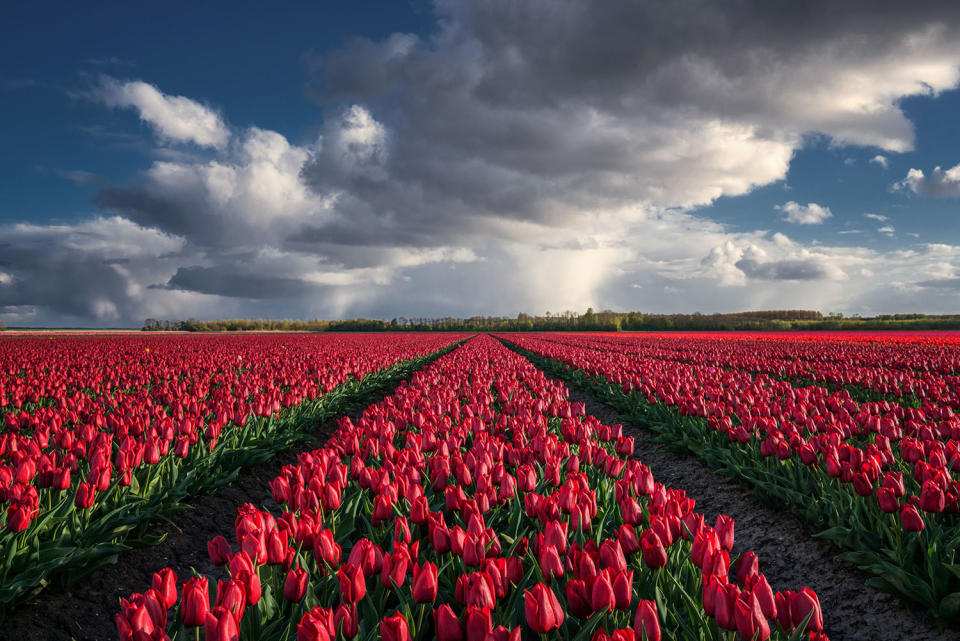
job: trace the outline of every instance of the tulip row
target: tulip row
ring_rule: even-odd
[[[654,335],[614,340],[610,337],[512,335],[506,338],[544,366],[589,388],[635,420],[669,436],[674,446],[694,452],[713,466],[723,468],[753,485],[758,494],[790,506],[826,537],[849,551],[841,557],[876,575],[871,584],[929,608],[933,618],[943,622],[960,617],[960,562],[955,551],[960,545],[960,439],[960,422],[951,417],[934,419],[939,408],[926,401],[927,413],[888,402],[855,403],[846,391],[830,392],[821,387],[798,388],[766,375],[726,369],[727,360],[719,358],[713,363],[689,364],[641,355],[662,338]],[[629,341],[640,344],[616,351],[615,344]]]
[[[402,378],[440,349],[465,336],[412,335],[399,342],[388,336],[230,336],[18,338],[0,342],[0,402],[6,405],[0,436],[0,558],[6,559],[0,573],[0,609],[55,579],[67,584],[131,546],[157,543],[157,539],[140,536],[147,523],[172,515],[182,498],[212,489],[235,478],[238,471],[310,437],[310,429],[321,421],[336,416],[374,390]]]
[[[682,490],[662,486],[639,460],[632,458],[633,438],[585,413],[583,404],[569,402],[567,389],[488,336],[480,335],[435,362],[381,402],[367,408],[356,424],[345,418],[324,448],[303,455],[270,483],[280,511],[242,506],[234,523],[233,545],[220,535],[207,544],[212,562],[226,567],[229,577],[215,583],[205,576],[190,576],[180,587],[171,568],[158,572],[150,589],[123,600],[116,621],[120,639],[191,639],[203,633],[208,641],[288,639],[296,630],[297,641],[364,640],[514,641],[548,634],[555,639],[638,641],[725,639],[826,639],[818,598],[809,590],[775,592],[761,572],[755,553],[731,557],[735,521],[723,514],[710,526]]]

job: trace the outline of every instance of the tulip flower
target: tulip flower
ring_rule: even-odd
[[[158,594],[164,607],[168,609],[177,603],[178,598],[177,587],[177,577],[174,571],[170,568],[165,568],[153,574],[151,586]]]
[[[734,542],[734,520],[727,515],[719,514],[715,526],[721,547],[727,550],[732,550]]]
[[[187,627],[193,627],[204,625],[209,609],[209,599],[208,582],[206,577],[192,577],[186,581],[183,587],[180,611],[183,625]]]
[[[239,641],[239,627],[236,619],[233,613],[222,607],[216,607],[213,611],[207,614],[204,623],[206,641]]]
[[[898,511],[900,507],[899,501],[895,493],[894,489],[887,487],[882,487],[877,490],[877,498],[881,510],[886,513],[893,513]]]
[[[661,641],[661,630],[657,612],[656,603],[648,600],[641,600],[635,615],[634,622],[634,630],[637,641]]]
[[[342,634],[345,638],[350,639],[357,635],[359,628],[358,614],[356,605],[341,603],[333,613],[333,629],[336,634]]]
[[[560,627],[564,620],[564,615],[556,596],[550,588],[542,583],[538,583],[532,589],[524,591],[525,616],[528,626],[537,633],[544,633]]]
[[[591,592],[587,589],[587,584],[584,580],[576,579],[569,579],[565,585],[565,595],[568,607],[573,615],[579,618],[587,618],[593,613],[592,598]]]
[[[666,566],[667,562],[667,553],[660,539],[653,530],[648,529],[644,531],[640,538],[640,542],[643,561],[648,568],[657,569]]]
[[[404,616],[398,612],[392,616],[384,618],[380,624],[380,633],[382,641],[410,641],[411,638],[407,622]]]
[[[430,603],[434,602],[437,596],[438,586],[438,568],[434,563],[426,562],[421,566],[415,566],[413,582],[411,588],[412,596],[415,602],[420,603]]]
[[[545,545],[541,548],[540,555],[540,570],[545,579],[562,577],[565,571],[557,549],[551,545]]]
[[[918,532],[923,530],[925,526],[923,519],[915,507],[910,504],[903,504],[900,509],[900,520],[903,527],[906,531]]]
[[[594,580],[591,589],[591,607],[593,611],[600,611],[604,610],[611,611],[616,608],[616,599],[610,574],[610,569],[603,569]]]
[[[86,509],[92,506],[96,496],[96,489],[89,483],[83,482],[78,485],[74,503],[77,508]]]
[[[355,603],[364,598],[366,591],[366,582],[361,568],[348,562],[340,567],[337,572],[337,576],[342,600],[347,603]]]
[[[823,620],[819,600],[815,592],[803,586],[794,596],[791,607],[795,625],[799,625],[808,615],[811,617],[806,627],[806,631],[823,632]]]
[[[306,592],[308,580],[307,572],[302,568],[291,568],[288,572],[284,584],[283,596],[287,601],[296,602],[300,602],[303,598]]]
[[[226,581],[218,581],[217,592],[215,607],[222,607],[234,614],[238,621],[242,620],[244,611],[247,604],[247,588],[243,581],[236,579],[231,579]]]
[[[331,611],[318,606],[304,614],[297,627],[297,641],[333,641],[336,637],[336,630],[334,626],[334,618]]]
[[[433,611],[437,641],[463,641],[463,634],[461,629],[460,622],[456,615],[448,604],[444,604]]]
[[[490,608],[479,608],[472,606],[468,606],[465,627],[465,641],[485,641],[492,631],[492,621]]]

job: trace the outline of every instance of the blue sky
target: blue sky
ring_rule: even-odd
[[[0,172],[0,320],[10,325],[135,326],[144,318],[461,316],[606,308],[666,312],[801,308],[857,313],[960,312],[960,225],[956,225],[960,166],[960,19],[937,3],[846,3],[825,28],[815,2],[793,17],[757,1],[719,10],[707,3],[596,5],[580,2],[356,3],[341,6],[291,2],[269,12],[253,3],[100,4],[82,8],[66,3],[0,8],[6,33],[0,44]]]

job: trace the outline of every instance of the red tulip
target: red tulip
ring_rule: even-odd
[[[902,526],[906,531],[911,531],[915,532],[922,531],[925,527],[923,519],[915,507],[910,504],[903,504],[900,509],[900,518]]]
[[[613,583],[613,588],[616,600],[616,608],[622,610],[627,610],[631,603],[633,594],[632,590],[634,571],[631,570],[626,572],[619,572],[614,576]]]
[[[228,562],[232,555],[230,545],[222,535],[217,535],[212,540],[207,543],[208,552],[211,562],[217,566],[222,566]]]
[[[300,602],[305,595],[307,587],[308,579],[307,572],[302,568],[298,567],[296,568],[291,568],[287,574],[284,585],[283,597],[288,601],[295,602]]]
[[[542,575],[546,579],[563,577],[565,571],[557,549],[557,548],[551,545],[543,545],[540,551],[540,567]]]
[[[627,565],[623,550],[619,542],[615,539],[604,540],[600,547],[600,559],[603,567],[610,568],[623,571],[627,571]]]
[[[96,489],[89,483],[83,482],[78,485],[74,503],[77,508],[84,509],[91,507],[95,499],[96,493]]]
[[[364,598],[366,591],[366,582],[361,568],[348,562],[340,567],[337,572],[337,576],[342,600],[347,603],[355,603]]]
[[[233,613],[222,607],[216,607],[212,612],[207,614],[204,623],[206,641],[239,641],[239,627],[237,621]]]
[[[530,590],[525,590],[524,595],[526,620],[529,627],[538,633],[544,633],[560,627],[564,620],[564,615],[556,596],[550,588],[542,583],[538,583]]]
[[[734,543],[734,520],[726,515],[720,514],[717,519],[715,527],[720,543],[720,546],[728,551],[732,550]]]
[[[888,487],[880,487],[877,492],[877,498],[881,510],[886,513],[893,513],[898,511],[900,506],[899,501],[893,489]]]
[[[409,641],[411,639],[407,621],[404,616],[398,612],[392,616],[384,618],[380,624],[380,634],[383,641]]]
[[[297,641],[335,641],[336,637],[336,632],[334,626],[334,620],[331,611],[317,606],[310,611],[304,614],[297,627]]]
[[[737,631],[743,638],[758,641],[767,641],[770,635],[769,626],[756,598],[750,592],[742,592],[740,597],[735,601],[735,615]]]
[[[641,600],[634,619],[634,629],[637,641],[661,641],[661,631],[655,602],[647,600]]]
[[[193,577],[186,581],[183,587],[180,611],[183,624],[187,627],[192,627],[204,625],[209,609],[209,597],[208,582],[206,577]]]
[[[566,582],[565,591],[566,601],[571,613],[578,618],[588,618],[593,612],[591,593],[588,589],[585,581],[578,579],[571,579]]]
[[[413,582],[411,588],[412,596],[415,602],[420,603],[430,603],[434,602],[437,596],[438,586],[438,569],[436,565],[430,562],[426,562],[421,566],[415,566]]]
[[[937,513],[942,512],[945,506],[945,495],[942,489],[934,482],[929,480],[923,483],[919,499],[919,507],[926,512],[933,513]]]
[[[610,575],[610,569],[605,569],[598,574],[593,583],[591,590],[591,607],[594,612],[603,610],[612,611],[616,606],[616,600]]]
[[[492,621],[490,609],[486,608],[479,608],[472,606],[468,606],[465,627],[466,632],[465,637],[465,641],[485,641],[487,637],[492,631]]]
[[[823,619],[820,604],[816,593],[808,588],[804,587],[793,597],[792,608],[795,625],[799,625],[808,615],[812,615],[807,625],[806,630],[808,631],[823,632]]]
[[[653,530],[648,529],[643,532],[640,540],[643,562],[650,568],[657,569],[666,566],[667,562],[667,553],[660,539]]]
[[[748,551],[741,555],[737,562],[736,571],[737,581],[744,586],[747,582],[748,578],[752,579],[758,575],[759,571],[757,554],[752,551]]]
[[[178,598],[177,587],[177,577],[174,571],[170,568],[165,568],[153,574],[151,586],[158,594],[164,607],[168,609],[177,603]]]
[[[215,607],[222,607],[233,613],[238,620],[242,620],[245,607],[247,605],[246,584],[240,580],[235,579],[231,579],[226,581],[218,581],[217,592]]]
[[[459,619],[448,604],[444,604],[434,610],[434,618],[437,641],[463,641],[463,637]]]

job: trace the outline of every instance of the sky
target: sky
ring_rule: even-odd
[[[848,314],[960,312],[960,6],[942,2],[600,1],[549,0],[470,2],[289,2],[268,11],[259,3],[28,3],[0,8],[0,321],[9,326],[136,327],[146,319],[416,317],[536,314],[597,309],[706,313],[764,309],[811,309]]]

